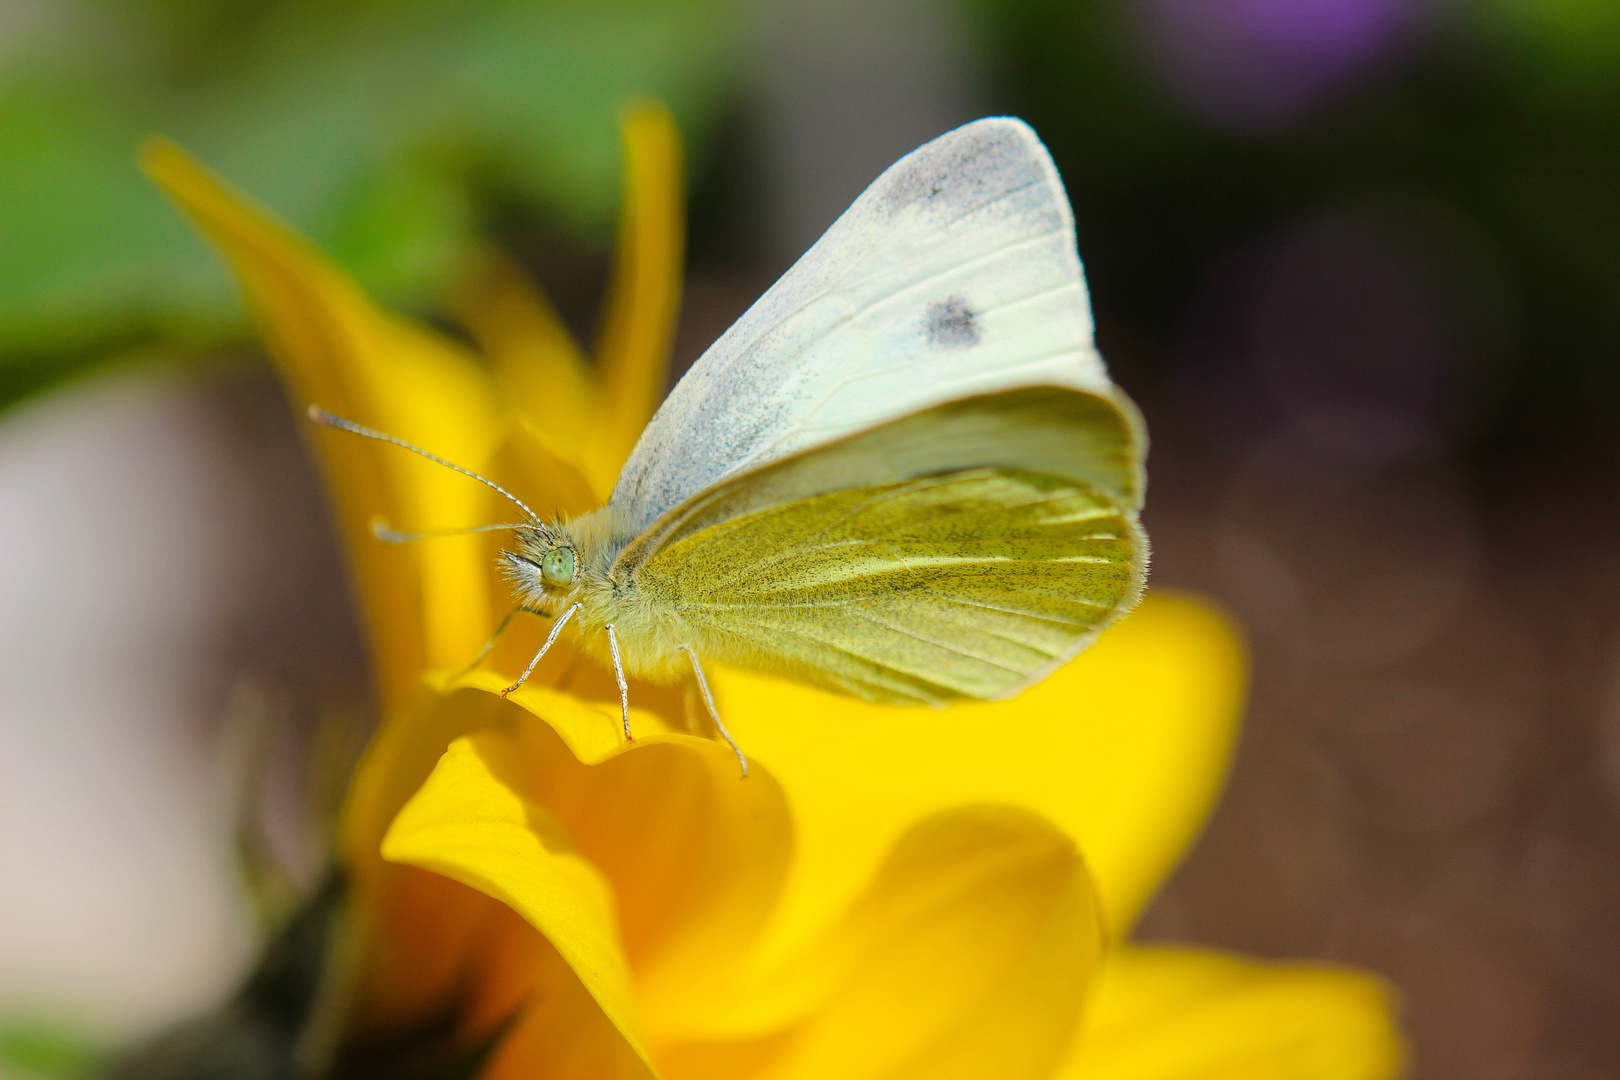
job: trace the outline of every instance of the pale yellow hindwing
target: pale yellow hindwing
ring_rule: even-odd
[[[678,615],[704,656],[757,666],[872,700],[896,703],[938,703],[957,698],[992,699],[1011,695],[1078,651],[1138,597],[1146,544],[1130,510],[1122,510],[1111,497],[1064,478],[1019,469],[979,468],[804,497],[772,505],[686,534],[639,565],[635,585],[645,599]]]

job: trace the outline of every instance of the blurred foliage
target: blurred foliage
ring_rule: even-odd
[[[218,261],[133,165],[133,147],[148,132],[167,133],[292,221],[392,304],[419,305],[432,298],[489,216],[517,207],[587,237],[606,233],[618,195],[618,112],[629,99],[650,94],[670,104],[690,144],[701,150],[716,103],[729,85],[735,20],[730,0],[3,0],[0,4],[0,257],[0,405],[97,357],[157,341],[206,341],[238,328],[242,311]]]
[[[328,1000],[333,959],[340,952],[342,881],[333,875],[267,943],[259,963],[235,995],[213,1011],[165,1031],[121,1055],[102,1075],[111,1080],[286,1080],[319,1071],[309,1066],[325,1058],[330,1035],[312,1029]]]
[[[0,350],[0,405],[89,361],[151,344],[205,345],[240,330],[241,311],[217,262],[130,164],[134,141],[153,130],[168,134],[291,220],[393,306],[430,308],[473,238],[496,233],[533,261],[572,268],[557,288],[593,292],[591,244],[603,240],[618,193],[616,111],[645,92],[667,100],[700,159],[734,90],[743,0],[0,0]],[[1289,122],[1240,131],[1197,114],[1152,54],[1152,21],[1193,11],[1284,11],[1289,4],[1182,4],[1169,0],[975,0],[984,56],[996,58],[1005,107],[1030,119],[1052,148],[1072,193],[1106,349],[1138,388],[1163,376],[1185,308],[1215,265],[1294,222],[1333,209],[1374,207],[1384,230],[1439,268],[1443,289],[1476,278],[1468,334],[1487,339],[1455,372],[1476,415],[1468,430],[1539,437],[1555,427],[1586,434],[1620,402],[1620,20],[1612,0],[1328,0],[1296,9],[1325,16],[1402,22],[1389,48],[1369,63],[1348,67]],[[525,243],[538,221],[575,241]],[[1563,425],[1573,409],[1588,422]]]
[[[22,1078],[67,1078],[85,1075],[100,1065],[102,1060],[99,1047],[83,1035],[56,1024],[20,1019],[0,1020],[0,1076]]]
[[[1468,0],[1430,4],[1343,0],[1307,5],[1314,12],[1411,11],[1411,24],[1383,57],[1348,75],[1293,122],[1245,132],[1202,119],[1172,92],[1150,57],[1150,18],[1178,7],[1149,0],[983,0],[978,9],[998,48],[1010,106],[1034,124],[1053,151],[1071,193],[1107,355],[1134,388],[1162,380],[1185,305],[1211,267],[1276,229],[1325,208],[1371,203],[1431,206],[1471,235],[1454,259],[1500,277],[1496,291],[1481,300],[1507,372],[1491,373],[1484,359],[1467,376],[1494,382],[1492,411],[1471,428],[1505,450],[1529,440],[1606,438],[1620,397],[1620,39],[1620,7],[1609,0]],[[1230,5],[1233,10],[1282,10],[1282,5]]]

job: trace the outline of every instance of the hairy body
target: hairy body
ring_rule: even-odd
[[[606,665],[611,660],[606,628],[613,626],[621,646],[621,661],[626,672],[658,683],[673,683],[684,677],[687,664],[680,650],[683,645],[713,656],[708,642],[682,618],[671,602],[637,587],[641,560],[619,559],[634,538],[623,531],[622,518],[610,505],[567,522],[556,521],[517,531],[515,550],[501,552],[504,571],[521,606],[557,617],[577,606],[576,622],[585,652]],[[558,552],[568,552],[573,576],[544,573],[548,556],[556,566]]]

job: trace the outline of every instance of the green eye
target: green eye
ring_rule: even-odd
[[[541,562],[542,579],[545,584],[556,587],[566,587],[572,583],[575,571],[575,558],[572,549],[564,547],[557,547],[546,553]]]

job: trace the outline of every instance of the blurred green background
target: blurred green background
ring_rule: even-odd
[[[201,409],[236,440],[281,448],[232,477],[281,515],[267,532],[303,537],[263,566],[285,595],[327,586],[327,606],[264,601],[230,662],[305,672],[319,666],[286,644],[323,620],[341,625],[320,663],[360,663],[307,471],[221,264],[132,165],[136,140],[167,133],[328,250],[385,302],[447,326],[445,299],[476,246],[494,240],[528,264],[581,336],[591,334],[608,261],[619,188],[618,110],[641,94],[669,103],[688,143],[690,264],[676,362],[689,364],[885,165],[923,141],[978,115],[1011,112],[1031,121],[1053,152],[1072,198],[1104,356],[1147,415],[1155,443],[1147,524],[1156,544],[1155,583],[1217,595],[1243,620],[1253,643],[1256,688],[1232,788],[1206,839],[1148,917],[1148,934],[1372,966],[1402,987],[1420,1077],[1587,1078],[1620,1074],[1620,635],[1620,64],[1620,5],[1606,0],[722,0],[0,0],[0,404],[14,429],[56,384],[88,373],[188,364],[216,379]],[[18,1010],[0,971],[0,1073],[61,1075],[81,1050]],[[219,711],[217,686],[196,709]]]
[[[234,0],[54,0],[0,7],[0,316],[1,390],[9,401],[92,359],[157,343],[194,348],[242,333],[241,306],[215,257],[132,166],[131,149],[145,133],[167,133],[308,233],[385,299],[419,309],[429,306],[469,243],[506,209],[543,212],[565,229],[599,240],[613,219],[618,177],[616,115],[627,97],[651,93],[671,105],[689,136],[702,146],[727,87],[725,58],[736,46],[731,6],[715,2],[548,4],[501,2]]]
[[[535,225],[602,249],[618,194],[615,112],[633,94],[652,93],[672,106],[691,145],[697,181],[724,193],[728,206],[701,205],[694,244],[699,255],[760,256],[749,243],[747,158],[775,136],[747,130],[782,118],[757,108],[762,23],[790,36],[805,29],[765,6],[715,0],[532,2],[515,0],[10,0],[0,12],[0,394],[8,402],[84,365],[154,344],[196,350],[242,333],[241,310],[217,262],[131,165],[131,146],[144,133],[167,132],[310,235],[390,303],[429,311],[472,239]],[[842,23],[848,35],[954,35],[914,95],[938,90],[937,116],[1013,110],[1033,121],[1055,153],[1072,193],[1101,318],[1145,353],[1168,354],[1173,330],[1210,266],[1256,238],[1316,209],[1362,214],[1427,275],[1481,337],[1447,360],[1445,396],[1473,426],[1567,432],[1571,409],[1595,427],[1620,398],[1620,208],[1613,194],[1620,171],[1620,7],[1597,0],[1137,0],[986,0],[897,11],[834,4],[812,21]],[[828,153],[864,135],[823,135]],[[898,102],[914,125],[929,110]],[[715,165],[716,131],[732,136]]]

